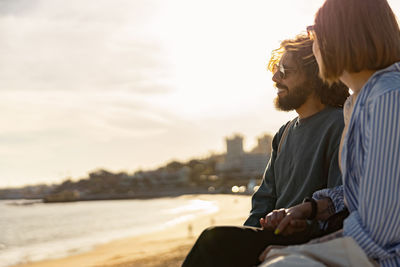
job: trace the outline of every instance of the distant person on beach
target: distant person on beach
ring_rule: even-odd
[[[312,52],[312,42],[307,35],[298,35],[295,39],[283,41],[278,49],[274,50],[268,65],[269,70],[274,74],[272,79],[279,92],[274,100],[276,109],[283,111],[296,111],[299,116],[282,126],[273,138],[271,158],[265,170],[261,185],[252,197],[252,208],[249,216],[244,225],[248,226],[261,227],[260,220],[262,222],[267,214],[276,209],[287,208],[301,203],[305,197],[311,197],[312,193],[320,189],[334,187],[341,184],[341,175],[338,163],[338,152],[341,135],[344,126],[342,108],[345,101],[349,95],[348,88],[340,83],[335,84],[330,87],[322,82],[318,75],[318,66]]]
[[[342,107],[349,94],[347,87],[341,83],[335,83],[330,86],[324,83],[318,76],[318,66],[312,51],[312,40],[306,35],[298,35],[295,39],[282,41],[280,48],[273,51],[268,67],[274,74],[272,79],[275,83],[278,90],[278,95],[275,101],[276,108],[285,111],[295,110],[298,114],[296,118],[282,126],[273,139],[271,158],[266,168],[261,186],[252,198],[252,211],[244,227],[210,227],[203,232],[184,261],[183,267],[196,266],[252,266],[259,263],[258,256],[268,244],[288,244],[303,243],[322,234],[317,224],[308,225],[304,222],[296,228],[292,228],[283,234],[289,234],[293,231],[299,232],[289,237],[278,237],[278,243],[271,228],[277,225],[265,220],[266,215],[276,209],[287,208],[300,203],[307,197],[311,197],[313,192],[320,189],[331,188],[341,184],[341,175],[338,163],[338,153],[341,136],[344,125]]]
[[[314,39],[313,50],[318,63],[321,77],[326,81],[333,82],[340,80],[351,88],[354,93],[346,102],[344,112],[346,125],[340,147],[341,165],[344,184],[338,188],[322,190],[314,194],[314,205],[304,204],[289,209],[283,214],[279,215],[279,211],[275,211],[272,216],[279,216],[278,231],[284,231],[291,222],[302,220],[314,213],[319,220],[325,220],[329,215],[346,207],[351,214],[344,221],[342,230],[306,245],[289,247],[279,250],[265,251],[261,258],[267,258],[262,266],[387,266],[400,266],[400,29],[394,13],[386,0],[326,0],[315,16],[315,25],[307,27],[310,36]],[[324,210],[330,211],[324,215]]]

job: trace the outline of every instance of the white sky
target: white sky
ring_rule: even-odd
[[[0,79],[1,83],[0,96],[0,187],[30,184],[59,182],[68,176],[78,179],[97,168],[132,172],[140,168],[148,169],[164,164],[172,159],[187,160],[192,157],[206,156],[210,151],[223,152],[225,148],[224,137],[240,132],[246,136],[245,148],[250,149],[255,143],[255,138],[265,132],[273,133],[295,114],[275,111],[272,103],[275,93],[270,75],[265,68],[271,50],[279,46],[280,41],[294,36],[313,23],[314,15],[323,0],[240,0],[57,0],[0,0]],[[391,2],[396,14],[400,14],[400,4],[394,0]]]

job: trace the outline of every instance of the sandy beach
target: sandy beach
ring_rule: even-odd
[[[91,251],[80,254],[70,256],[65,258],[35,262],[15,266],[20,267],[115,267],[143,267],[180,266],[185,256],[188,252],[196,239],[203,229],[212,225],[242,225],[249,212],[251,203],[250,196],[220,195],[187,195],[180,198],[198,199],[216,202],[220,210],[215,213],[201,216],[194,219],[154,233],[117,240],[106,244],[97,246]],[[148,222],[156,224],[158,222]]]

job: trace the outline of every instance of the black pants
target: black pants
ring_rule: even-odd
[[[205,267],[237,267],[250,267],[260,264],[258,257],[268,245],[289,245],[302,244],[321,235],[320,233],[316,232],[314,228],[310,228],[303,232],[294,234],[289,236],[274,235],[273,231],[267,230],[262,230],[261,228],[232,226],[221,226],[217,227],[211,227],[204,230],[197,240],[183,263],[182,267],[194,267],[198,266]]]

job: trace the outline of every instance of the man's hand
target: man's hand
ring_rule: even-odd
[[[290,208],[286,210],[286,215],[279,223],[275,229],[275,234],[292,234],[290,233],[301,231],[305,229],[307,225],[306,220],[309,215],[310,215],[311,211],[311,203],[307,202],[309,203],[303,203]]]
[[[306,202],[295,206],[288,209],[275,210],[267,215],[264,219],[260,219],[260,223],[263,228],[270,229],[275,229],[275,234],[282,234],[286,235],[304,230],[306,227],[306,220],[311,214],[312,210],[312,206],[310,202]],[[331,199],[329,198],[324,198],[317,201],[317,211],[315,219],[320,220],[326,220],[330,216],[335,213],[335,208]]]
[[[298,215],[299,211],[298,205],[294,207],[287,209],[274,210],[265,217],[260,219],[261,228],[266,229],[275,230],[275,234],[290,235],[296,232],[300,232],[305,230],[307,226],[307,223],[305,219]],[[284,222],[284,227],[280,228],[281,223]]]
[[[260,219],[260,223],[262,228],[264,229],[268,229],[272,230],[275,229],[282,220],[286,215],[286,210],[288,209],[281,209],[277,210],[274,210],[265,216],[265,219],[263,218]]]

